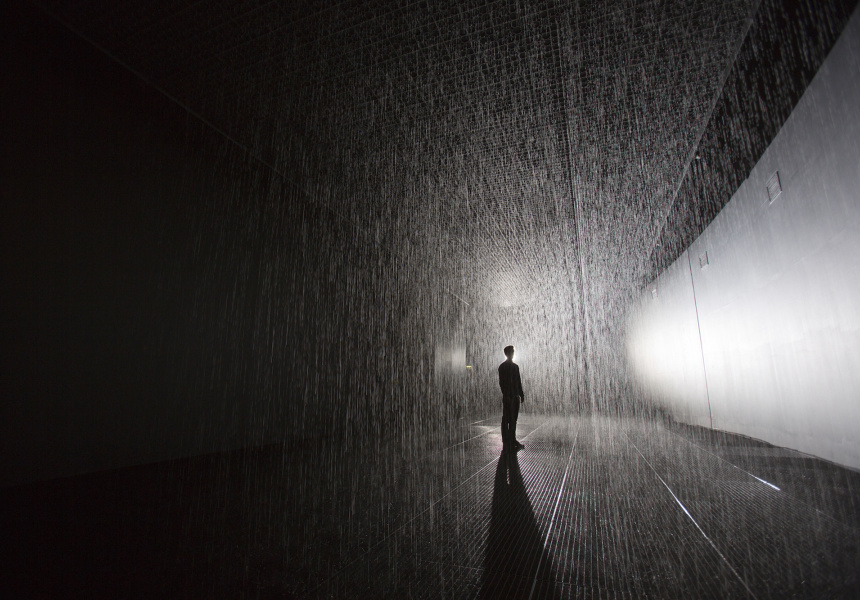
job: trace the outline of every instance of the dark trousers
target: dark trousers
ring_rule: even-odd
[[[518,396],[503,396],[503,414],[501,426],[503,443],[505,447],[513,446],[516,441],[515,437],[517,420],[519,411],[520,399]]]

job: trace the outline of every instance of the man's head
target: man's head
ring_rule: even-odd
[[[504,352],[505,356],[509,359],[512,359],[514,355],[514,345],[510,345],[504,348]]]

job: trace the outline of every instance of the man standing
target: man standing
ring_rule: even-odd
[[[514,348],[511,344],[503,349],[507,359],[498,367],[499,377],[499,383],[503,396],[503,416],[501,426],[504,451],[517,451],[525,447],[515,439],[517,418],[519,410],[519,404],[524,401],[524,397],[518,365],[513,362]]]

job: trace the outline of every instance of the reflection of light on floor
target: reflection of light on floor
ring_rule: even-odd
[[[360,573],[405,569],[405,563],[421,565],[422,576],[448,582],[455,597],[478,586],[492,594],[526,576],[521,572],[506,580],[492,573],[526,563],[530,569],[523,597],[533,588],[539,597],[567,597],[598,588],[612,594],[671,598],[760,596],[769,593],[788,594],[800,585],[812,595],[829,590],[832,581],[842,581],[847,591],[859,553],[852,540],[860,515],[840,499],[838,479],[848,472],[821,461],[822,473],[833,471],[826,488],[810,489],[807,456],[787,450],[777,461],[760,450],[768,445],[752,440],[697,428],[670,428],[642,422],[604,418],[578,419],[534,418],[532,424],[518,423],[518,435],[529,443],[524,451],[500,459],[501,439],[497,428],[460,446],[465,456],[490,458],[463,473],[462,483],[440,499],[425,516],[419,515],[390,540],[376,554],[390,557],[410,539],[428,540],[428,545],[405,560],[367,564],[342,575],[330,590],[368,584]],[[532,559],[523,556],[516,538],[532,539],[530,526],[516,527],[505,514],[533,520],[540,533],[538,544],[523,541]],[[493,490],[493,466],[508,489],[501,500],[512,504],[499,506],[498,478]],[[765,480],[777,477],[793,488],[794,494],[777,493],[777,487]],[[742,457],[746,449],[750,458],[735,465],[721,455],[731,451]],[[403,589],[409,572],[383,589]],[[492,519],[487,530],[486,514],[489,506],[502,528]],[[438,514],[457,518],[440,526]],[[811,574],[807,563],[823,558]],[[516,461],[515,469],[504,461]]]
[[[444,446],[405,456],[402,446],[382,444],[371,453],[346,452],[325,439],[290,448],[274,447],[205,457],[75,478],[74,482],[48,482],[3,494],[38,494],[38,503],[19,498],[2,506],[0,526],[9,541],[33,565],[51,547],[50,577],[83,592],[105,576],[100,541],[87,542],[77,532],[96,531],[94,539],[136,539],[136,552],[112,556],[110,564],[130,576],[118,583],[156,592],[151,583],[168,579],[172,564],[201,596],[214,577],[224,590],[262,586],[275,597],[406,597],[413,594],[466,598],[475,596],[548,598],[606,596],[677,598],[702,597],[787,597],[800,588],[805,597],[857,597],[854,578],[860,552],[855,542],[860,520],[852,490],[860,489],[860,474],[797,452],[706,429],[611,418],[563,418],[534,415],[517,425],[525,450],[503,455],[498,414],[474,422],[466,419]],[[317,465],[331,462],[341,468],[323,471]],[[74,554],[96,558],[68,560]],[[242,519],[225,505],[242,511]]]

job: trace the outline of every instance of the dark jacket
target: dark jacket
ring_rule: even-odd
[[[508,397],[517,396],[524,396],[518,365],[509,360],[507,360],[498,366],[499,377],[499,384],[503,395]]]

